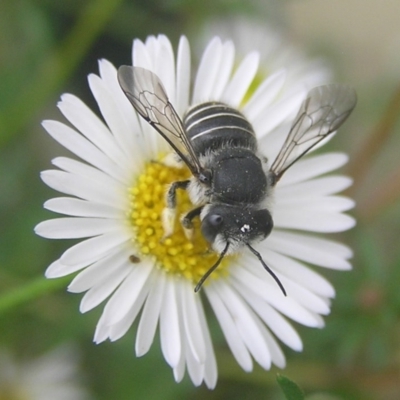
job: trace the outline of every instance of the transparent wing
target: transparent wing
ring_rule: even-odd
[[[275,177],[274,182],[276,183],[281,177],[285,171],[312,148],[331,133],[337,130],[348,117],[356,105],[357,97],[354,89],[345,85],[332,84],[318,87],[311,90],[302,104],[281,150],[271,166],[270,171]]]
[[[118,78],[120,86],[131,103],[137,112],[164,137],[187,165],[194,175],[199,175],[202,169],[200,163],[186,134],[181,120],[169,100],[164,87],[158,76],[149,70],[140,67],[122,66],[118,70]]]

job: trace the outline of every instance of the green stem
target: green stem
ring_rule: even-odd
[[[60,90],[63,84],[79,63],[102,30],[104,26],[122,0],[93,0],[85,6],[80,14],[75,25],[68,36],[58,49],[56,49],[43,62],[41,68],[32,80],[32,84],[25,89],[15,101],[6,108],[0,118],[0,146],[2,146],[23,129],[54,92]]]
[[[14,308],[27,303],[42,296],[59,290],[67,285],[72,278],[68,276],[63,278],[46,280],[43,276],[22,286],[20,286],[0,296],[0,315]]]

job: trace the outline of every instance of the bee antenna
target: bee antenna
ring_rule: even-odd
[[[266,264],[262,258],[261,254],[254,249],[254,248],[249,245],[251,244],[246,243],[247,246],[250,250],[258,259],[261,263],[265,269],[274,279],[278,285],[285,296],[287,296],[286,292],[282,284],[279,279],[275,274]]]
[[[197,284],[194,290],[196,294],[199,291],[205,281],[209,276],[219,265],[226,254],[228,250],[229,246],[229,242],[227,242],[225,247],[219,257],[215,264],[204,274]]]

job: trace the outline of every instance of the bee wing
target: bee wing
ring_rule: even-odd
[[[118,78],[120,86],[135,109],[148,123],[156,129],[173,148],[186,164],[194,175],[199,175],[202,170],[202,168],[189,139],[186,135],[182,122],[169,100],[164,87],[158,76],[149,70],[140,67],[122,66],[118,70]]]
[[[311,90],[302,104],[281,150],[271,166],[270,172],[275,176],[274,183],[278,181],[286,170],[290,167],[313,147],[330,134],[338,129],[348,117],[356,105],[357,97],[354,89],[345,85],[332,84],[318,87]]]

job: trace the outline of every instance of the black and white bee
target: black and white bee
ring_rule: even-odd
[[[157,131],[161,134],[191,171],[192,177],[188,180],[172,182],[165,197],[167,205],[162,216],[166,235],[172,232],[176,211],[176,189],[186,189],[195,207],[180,220],[189,237],[193,226],[193,218],[200,217],[202,234],[219,256],[217,262],[208,270],[195,287],[196,293],[207,278],[218,266],[225,255],[234,253],[246,247],[257,257],[263,266],[275,280],[282,291],[286,295],[283,285],[252,245],[263,240],[272,232],[273,220],[267,205],[271,192],[284,173],[298,160],[322,140],[340,127],[355,107],[357,98],[354,89],[344,85],[333,84],[317,87],[311,90],[302,104],[280,152],[269,168],[267,159],[259,153],[255,133],[249,121],[237,110],[220,102],[206,102],[190,108],[181,120],[170,101],[162,83],[158,76],[149,70],[139,67],[121,66],[118,71],[119,84],[136,111]]]

